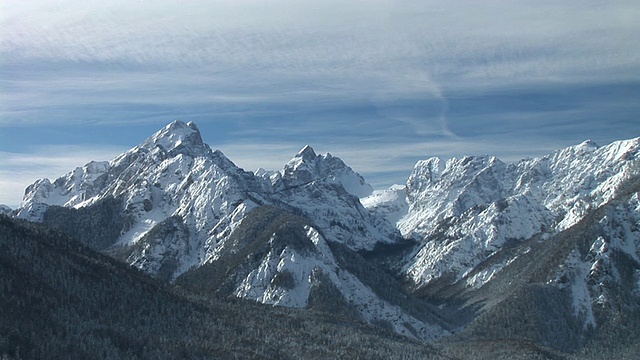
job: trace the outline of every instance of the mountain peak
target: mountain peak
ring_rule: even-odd
[[[158,147],[167,152],[186,153],[193,155],[201,155],[208,152],[208,148],[203,141],[199,130],[195,123],[191,122],[185,123],[177,119],[163,128],[150,137],[143,143],[142,147],[151,150]]]
[[[586,140],[579,144],[580,145],[575,146],[575,149],[594,150],[599,148],[599,145],[595,142],[591,140]]]
[[[317,155],[311,146],[307,145],[305,145],[295,156],[295,158],[302,158],[306,160],[315,158],[318,156]]]
[[[180,120],[175,120],[164,127],[161,131],[163,131],[167,133],[178,133],[182,132],[186,130],[190,130],[199,132],[199,130],[194,122],[190,122],[186,123]]]
[[[329,154],[317,155],[311,146],[306,145],[286,164],[280,174],[282,175],[274,181],[281,183],[275,187],[288,188],[310,183],[313,181],[321,180],[327,183],[340,183],[346,192],[361,198],[369,195],[373,192],[373,188],[365,181],[363,177],[355,172],[340,159]]]

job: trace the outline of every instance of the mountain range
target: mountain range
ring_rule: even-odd
[[[405,184],[377,192],[340,158],[304,147],[279,171],[246,171],[204,143],[196,124],[174,121],[141,144],[107,162],[90,162],[53,181],[42,179],[29,186],[18,210],[1,210],[14,218],[38,223],[81,242],[90,251],[116,259],[151,276],[155,282],[195,297],[223,301],[241,299],[284,308],[298,308],[310,314],[327,313],[398,334],[438,349],[437,357],[465,358],[601,358],[603,350],[612,357],[631,358],[640,352],[640,189],[640,138],[617,142],[601,147],[590,141],[539,157],[508,164],[492,156],[471,156],[450,159],[430,158],[417,163]]]

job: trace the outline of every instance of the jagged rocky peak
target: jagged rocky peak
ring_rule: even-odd
[[[265,178],[267,179],[274,175],[275,172],[273,171],[267,170],[261,167],[259,167],[254,171],[254,175],[261,178]]]
[[[431,185],[440,180],[441,175],[445,169],[446,162],[442,159],[437,157],[433,157],[426,160],[422,160],[417,162],[407,182],[408,188],[414,190],[423,190],[426,186]]]
[[[313,159],[317,157],[316,153],[310,145],[305,145],[295,156],[295,158],[299,158],[308,159],[308,160]]]
[[[578,145],[574,146],[574,149],[579,150],[585,150],[590,151],[595,150],[599,148],[599,145],[595,142],[589,139],[584,141]]]
[[[195,156],[199,155],[203,155],[211,151],[203,141],[199,130],[195,123],[191,122],[185,123],[177,119],[163,128],[146,140],[140,147],[150,151],[159,148],[168,153],[182,153]]]
[[[314,166],[315,166],[319,157],[310,145],[305,145],[284,167],[283,171],[283,175],[287,174],[291,176],[295,171],[303,169],[312,171]]]
[[[41,221],[42,212],[45,211],[47,206],[52,205],[73,207],[81,203],[87,198],[95,195],[100,188],[105,175],[110,169],[110,164],[106,161],[92,161],[81,167],[77,167],[72,171],[56,179],[53,183],[48,179],[39,179],[26,188],[21,206],[17,211],[17,216],[37,221]],[[40,206],[36,206],[36,204],[47,204]]]
[[[454,202],[463,207],[462,211],[471,206],[475,205],[478,201],[469,201],[468,195],[472,192],[479,193],[481,198],[485,199],[487,194],[493,200],[503,186],[498,179],[505,170],[507,165],[495,157],[487,155],[483,156],[466,156],[459,158],[452,158],[446,161],[436,157],[421,161],[417,163],[407,181],[407,194],[409,202],[417,205],[426,204],[428,208],[434,209],[434,202],[440,202],[440,198],[444,197],[451,201],[447,201],[438,205],[451,206]]]
[[[363,177],[348,166],[339,158],[335,157],[328,153],[319,155],[315,152],[311,146],[306,145],[285,165],[279,176],[272,177],[276,189],[290,188],[309,184],[313,182],[320,181],[337,184],[341,184],[347,192],[361,198],[369,195],[373,192],[373,188],[365,181]]]
[[[628,190],[640,175],[640,163],[636,160],[640,149],[640,138],[635,138],[600,147],[594,141],[585,141],[580,144],[561,149],[539,158],[526,159],[514,164],[506,164],[492,156],[454,158],[448,160],[443,169],[441,160],[434,158],[418,162],[407,183],[408,213],[396,223],[403,235],[414,237],[423,244],[410,260],[403,271],[419,286],[426,285],[446,273],[455,273],[458,279],[462,278],[490,253],[508,243],[512,244],[536,236],[546,238],[575,225],[591,212]],[[475,286],[481,286],[506,264],[507,260],[487,270],[472,281]],[[374,203],[374,210],[384,214],[388,202]],[[439,246],[443,240],[448,246]],[[476,249],[487,249],[481,253]]]

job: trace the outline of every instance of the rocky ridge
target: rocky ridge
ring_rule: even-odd
[[[510,322],[519,321],[505,316],[504,309],[541,309],[540,298],[548,297],[564,322],[562,329],[574,335],[567,338],[527,323],[508,334],[495,330],[495,338],[515,336],[558,349],[581,349],[608,316],[627,316],[612,312],[614,308],[636,309],[633,299],[640,297],[640,220],[638,198],[640,138],[615,142],[602,148],[590,141],[535,158],[507,164],[492,156],[471,156],[449,159],[432,158],[418,162],[405,185],[377,192],[340,159],[328,154],[318,155],[307,145],[279,171],[245,171],[204,143],[195,123],[172,122],[138,146],[108,162],[92,162],[52,181],[43,178],[28,187],[21,207],[10,214],[55,227],[106,253],[159,278],[214,296],[238,297],[272,305],[334,311],[428,342],[454,332],[472,336],[481,324],[495,326],[486,316]]]

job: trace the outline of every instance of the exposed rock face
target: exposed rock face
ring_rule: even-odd
[[[507,335],[489,319],[504,319],[506,310],[520,312],[533,321],[549,299],[556,307],[546,315],[557,317],[568,336],[523,322],[517,336],[551,347],[579,349],[592,329],[602,327],[606,316],[628,316],[614,310],[624,308],[636,315],[640,289],[640,158],[640,138],[599,147],[590,141],[537,158],[508,164],[489,156],[444,159],[432,158],[418,162],[405,185],[374,192],[359,174],[331,154],[318,155],[307,145],[276,173],[261,169],[254,174],[239,168],[221,152],[205,145],[195,124],[175,121],[162,129],[141,144],[108,162],[92,162],[52,181],[42,178],[27,188],[22,206],[15,210],[0,208],[2,212],[55,227],[112,256],[166,281],[174,281],[202,291],[282,306],[336,311],[421,340],[434,340],[458,326],[467,326],[465,332],[478,337],[480,327],[487,326],[496,338]],[[423,299],[439,303],[438,309]],[[389,275],[393,271],[404,283]]]

